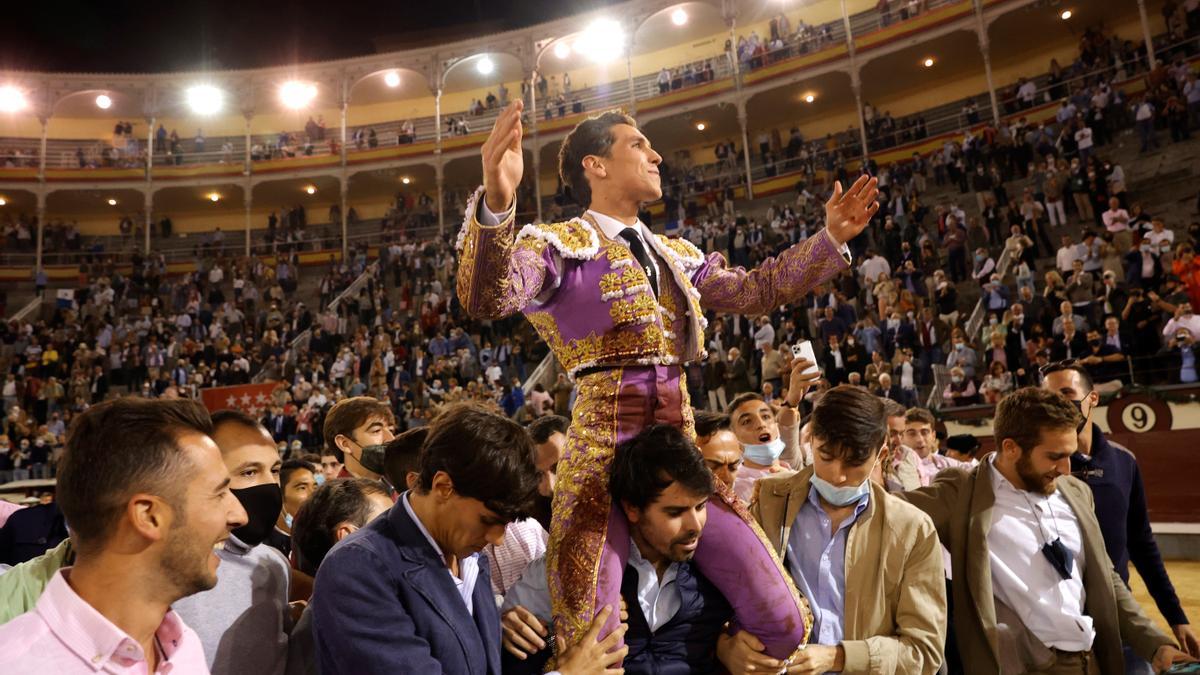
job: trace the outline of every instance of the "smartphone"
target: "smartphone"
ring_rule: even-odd
[[[1200,663],[1180,663],[1174,665],[1164,672],[1169,675],[1175,674],[1196,673],[1200,673]]]
[[[791,346],[793,357],[799,359],[806,359],[813,364],[803,372],[804,374],[815,373],[819,373],[820,369],[817,364],[817,360],[815,354],[811,341],[807,340],[803,340]]]

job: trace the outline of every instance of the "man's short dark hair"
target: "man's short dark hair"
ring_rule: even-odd
[[[1039,369],[1039,373],[1044,377],[1057,372],[1070,371],[1078,374],[1084,387],[1083,394],[1090,394],[1094,387],[1094,383],[1091,375],[1084,366],[1074,359],[1067,359],[1069,360],[1049,363]],[[1095,328],[1089,332],[1098,332]]]
[[[766,402],[762,395],[756,392],[749,391],[737,395],[729,402],[726,408],[726,414],[732,417],[735,411],[745,403],[751,401]]]
[[[285,461],[281,464],[279,476],[281,488],[285,487],[294,473],[303,470],[311,472],[315,474],[318,470],[312,463],[298,459],[290,459]]]
[[[211,436],[214,428],[208,411],[199,403],[189,400],[150,400],[134,397],[123,397],[97,404],[75,418],[68,433],[65,450],[59,463],[56,498],[80,551],[93,551],[102,546],[132,495],[139,493],[155,494],[166,500],[176,512],[178,525],[183,525],[186,482],[193,465],[180,448],[179,435],[192,432]]]
[[[546,415],[535,420],[528,427],[528,431],[534,443],[538,445],[545,443],[549,440],[550,436],[556,433],[566,434],[570,423],[568,419],[562,416],[556,415]]]
[[[417,492],[424,494],[432,488],[434,476],[439,472],[445,472],[453,482],[455,491],[461,496],[478,500],[503,520],[510,522],[530,516],[539,481],[535,460],[536,451],[529,433],[516,422],[474,404],[463,403],[450,406],[432,421],[421,454]]]
[[[592,194],[582,163],[583,159],[589,155],[608,157],[615,139],[611,128],[622,124],[638,128],[634,119],[620,110],[611,110],[588,118],[578,124],[563,140],[559,153],[559,174],[564,186],[569,187],[576,203],[585,208],[590,206]]]
[[[891,399],[881,398],[881,402],[884,408],[884,412],[885,418],[899,417],[903,417],[907,414],[905,408],[899,403]]]
[[[932,427],[936,426],[936,420],[933,415],[928,409],[917,407],[913,407],[905,411],[905,417],[906,423],[911,423],[915,422],[928,424]]]
[[[340,523],[349,523],[361,528],[367,524],[367,517],[371,510],[370,498],[373,494],[388,497],[387,491],[379,481],[363,478],[333,479],[316,488],[295,514],[291,534],[299,569],[311,576],[315,575],[324,558],[336,543],[336,529]]]
[[[678,482],[690,492],[699,495],[710,495],[715,489],[713,475],[704,463],[702,455],[693,442],[687,438],[679,428],[671,425],[660,424],[649,427],[616,448],[609,482],[611,495],[616,503],[623,503],[639,509],[644,509],[658,499],[672,483]]]
[[[1012,439],[1026,454],[1039,444],[1043,431],[1076,430],[1083,417],[1072,402],[1058,392],[1036,387],[1026,387],[1017,390],[1000,400],[996,407],[993,422],[993,431],[996,448],[1000,448],[1004,440]]]
[[[370,396],[359,396],[344,399],[334,404],[325,416],[323,428],[323,438],[325,445],[325,452],[336,457],[338,461],[344,463],[344,454],[334,440],[340,435],[351,438],[354,431],[374,417],[382,418],[389,425],[395,425],[395,416],[388,404]]]
[[[241,410],[231,409],[222,409],[211,414],[211,419],[214,430],[226,424],[235,424],[240,425],[246,428],[265,431],[260,422]]]
[[[721,429],[730,429],[730,417],[726,414],[698,410],[694,412],[695,424],[695,433],[698,438],[705,438],[711,436]]]
[[[422,447],[428,435],[428,427],[417,427],[401,433],[386,445],[384,457],[384,472],[385,476],[395,489],[402,491],[407,490],[407,476],[409,472],[418,472],[420,467],[420,455]]]
[[[847,463],[856,466],[866,463],[876,455],[882,447],[887,434],[886,418],[883,404],[878,397],[861,388],[850,385],[840,385],[825,392],[817,402],[809,419],[810,429],[813,439],[823,441],[822,454],[840,458]]]

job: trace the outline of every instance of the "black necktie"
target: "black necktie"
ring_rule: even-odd
[[[655,268],[641,239],[631,226],[619,232],[619,236],[627,242],[632,253],[645,272],[648,278],[652,289],[657,297],[659,293],[659,285]]]

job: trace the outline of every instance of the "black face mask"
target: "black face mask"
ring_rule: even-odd
[[[1057,538],[1052,542],[1045,543],[1041,550],[1044,556],[1054,568],[1061,578],[1065,580],[1070,579],[1072,575],[1071,570],[1073,566],[1073,556],[1069,550],[1062,544],[1061,539]]]
[[[376,474],[385,475],[385,462],[386,444],[375,444],[377,445],[361,446],[362,450],[359,462],[363,468]]]
[[[1083,412],[1082,405],[1082,400],[1078,401],[1072,401],[1072,403],[1079,411],[1083,418],[1083,420],[1077,425],[1077,435],[1082,433],[1088,422],[1088,415]]]
[[[247,488],[231,490],[247,512],[248,520],[247,524],[234,530],[232,534],[245,544],[252,547],[262,543],[270,533],[278,518],[283,506],[283,495],[280,486],[275,483],[267,483]]]

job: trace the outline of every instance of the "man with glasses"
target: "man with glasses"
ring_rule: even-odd
[[[1100,401],[1100,392],[1095,390],[1088,371],[1075,362],[1059,362],[1043,368],[1043,389],[1060,393],[1073,402],[1083,415],[1078,430],[1078,449],[1070,458],[1072,475],[1091,487],[1094,497],[1095,514],[1103,537],[1106,551],[1122,581],[1128,585],[1128,565],[1132,562],[1181,647],[1193,657],[1200,657],[1200,642],[1190,626],[1168,575],[1151,529],[1147,511],[1145,490],[1136,459],[1132,452],[1109,439],[1091,419]],[[1150,673],[1149,666],[1127,643],[1124,649],[1127,673]]]

